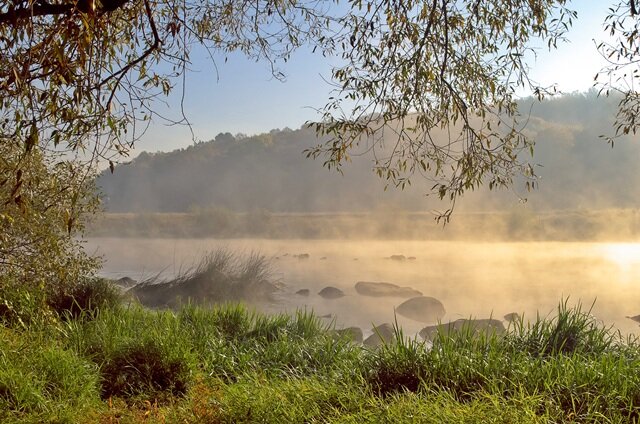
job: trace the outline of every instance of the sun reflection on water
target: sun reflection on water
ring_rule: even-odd
[[[622,269],[627,271],[640,266],[640,243],[608,243],[605,247],[605,254],[606,258],[617,265]]]

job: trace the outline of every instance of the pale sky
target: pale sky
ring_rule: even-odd
[[[331,88],[326,81],[330,75],[330,63],[319,54],[313,54],[307,51],[297,51],[288,63],[280,65],[287,77],[285,83],[272,78],[267,64],[250,61],[238,54],[230,56],[225,64],[222,58],[213,66],[209,60],[193,56],[194,68],[198,71],[188,74],[186,85],[185,110],[191,122],[197,139],[206,141],[211,139],[221,132],[253,134],[263,133],[275,128],[298,128],[307,121],[319,117],[314,109],[321,107],[326,103]],[[600,39],[604,37],[603,22],[612,1],[588,0],[574,0],[569,6],[578,11],[578,17],[568,35],[570,42],[560,45],[558,50],[550,52],[542,47],[536,61],[531,63],[533,78],[542,85],[556,84],[562,92],[585,91],[592,87],[595,74],[601,69],[603,62],[596,50],[593,38]],[[193,143],[191,133],[187,128],[177,126],[169,127],[157,121],[136,145],[136,151],[167,151],[186,147]],[[178,116],[179,107],[178,96],[168,104],[174,116]]]

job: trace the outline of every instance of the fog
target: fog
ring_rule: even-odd
[[[303,150],[319,142],[309,128],[276,130],[253,137],[220,133],[210,141],[168,153],[143,153],[129,164],[117,166],[114,174],[105,171],[99,179],[107,215],[90,228],[88,250],[103,255],[105,262],[104,274],[112,279],[127,275],[139,281],[157,274],[172,277],[196,262],[208,251],[222,247],[241,253],[256,252],[268,256],[281,288],[273,302],[257,306],[268,313],[310,308],[321,316],[329,314],[337,327],[358,326],[366,331],[374,325],[397,320],[408,333],[415,334],[424,324],[393,314],[402,299],[363,297],[353,287],[357,281],[386,282],[411,287],[440,300],[447,309],[443,321],[472,317],[501,319],[506,313],[519,312],[529,319],[550,314],[564,298],[573,305],[579,302],[606,325],[613,325],[625,333],[638,333],[638,325],[626,317],[640,314],[640,250],[636,244],[640,235],[640,176],[637,170],[640,145],[634,137],[618,138],[613,149],[599,136],[611,134],[617,100],[589,93],[566,96],[540,104],[523,101],[523,109],[533,108],[526,130],[536,141],[535,156],[521,158],[536,164],[540,188],[528,193],[518,180],[511,190],[490,192],[486,187],[466,194],[456,205],[453,221],[444,227],[435,223],[431,210],[443,210],[450,206],[425,195],[429,185],[419,179],[407,190],[384,190],[384,183],[373,175],[371,157],[357,157],[344,168],[345,175],[323,169],[321,161],[304,158]],[[344,290],[345,297],[327,300],[316,293],[328,285]],[[391,255],[412,256],[415,260],[393,261]],[[295,293],[299,289],[310,289],[308,298]],[[304,252],[310,256],[304,260],[293,257]]]
[[[270,258],[275,277],[283,286],[275,301],[257,307],[266,312],[293,311],[300,308],[309,308],[319,315],[331,314],[337,327],[358,326],[366,331],[375,325],[396,320],[408,334],[414,334],[426,325],[394,314],[394,309],[405,299],[393,298],[374,298],[360,295],[353,289],[357,281],[389,282],[423,291],[423,295],[437,298],[444,304],[446,311],[443,321],[465,318],[502,318],[505,314],[513,312],[524,313],[525,319],[535,319],[538,312],[543,316],[552,315],[560,300],[568,298],[571,305],[581,302],[587,311],[595,300],[592,313],[606,325],[614,325],[625,333],[638,333],[638,325],[624,316],[640,314],[640,288],[637,283],[640,272],[640,256],[634,244],[579,242],[534,242],[512,243],[499,242],[335,240],[193,239],[136,239],[99,238],[92,241],[89,247],[106,256],[105,275],[112,278],[127,276],[140,280],[161,273],[168,276],[179,273],[210,249],[225,248],[235,252],[260,252]],[[344,297],[331,300],[322,298],[316,294],[326,286],[338,287],[346,293]],[[414,256],[415,260],[396,261],[388,258],[392,255]],[[310,289],[310,295],[306,297],[295,294],[298,289]],[[309,253],[309,259],[297,259],[294,254]]]

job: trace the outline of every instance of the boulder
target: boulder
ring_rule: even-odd
[[[389,259],[397,261],[402,261],[406,260],[406,258],[405,256],[400,254],[401,255],[392,255],[387,259]]]
[[[121,278],[114,281],[113,282],[114,284],[119,286],[123,288],[130,288],[136,285],[137,281],[127,276]]]
[[[516,322],[521,320],[521,319],[520,315],[516,312],[512,312],[505,315],[504,315],[503,319],[509,322]]]
[[[310,259],[310,255],[307,253],[302,253],[300,254],[294,255],[294,257],[300,260]]]
[[[302,296],[309,296],[310,294],[310,290],[308,289],[301,289],[297,291],[296,290],[296,294]]]
[[[410,299],[404,302],[396,308],[396,312],[400,315],[420,322],[437,322],[445,315],[446,311],[442,303],[438,300],[432,297],[424,296],[419,296]]]
[[[453,332],[466,331],[475,336],[482,334],[489,335],[493,334],[498,335],[504,334],[506,330],[502,322],[502,321],[494,319],[461,319],[447,323],[425,327],[418,333],[424,340],[433,340],[437,334],[446,335],[453,333]]]
[[[336,287],[329,286],[324,288],[317,294],[326,299],[336,299],[345,296],[344,292]]]
[[[423,295],[422,293],[409,287],[402,287],[391,283],[383,282],[372,282],[358,281],[355,286],[356,291],[361,295],[375,297],[396,297],[409,298]]]
[[[380,325],[373,328],[373,334],[363,341],[363,345],[371,347],[377,347],[383,344],[389,343],[393,341],[395,336],[392,324],[385,323]]]
[[[335,330],[335,333],[338,337],[345,338],[354,342],[355,343],[363,343],[363,331],[358,327],[347,327],[347,328]]]

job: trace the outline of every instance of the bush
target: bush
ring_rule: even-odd
[[[80,237],[86,223],[100,207],[93,177],[93,170],[78,162],[71,161],[60,152],[46,151],[36,148],[25,152],[24,146],[11,140],[0,139],[0,236],[0,292],[17,287],[40,291],[72,286],[95,273],[99,266],[99,260],[88,256],[84,251]]]

